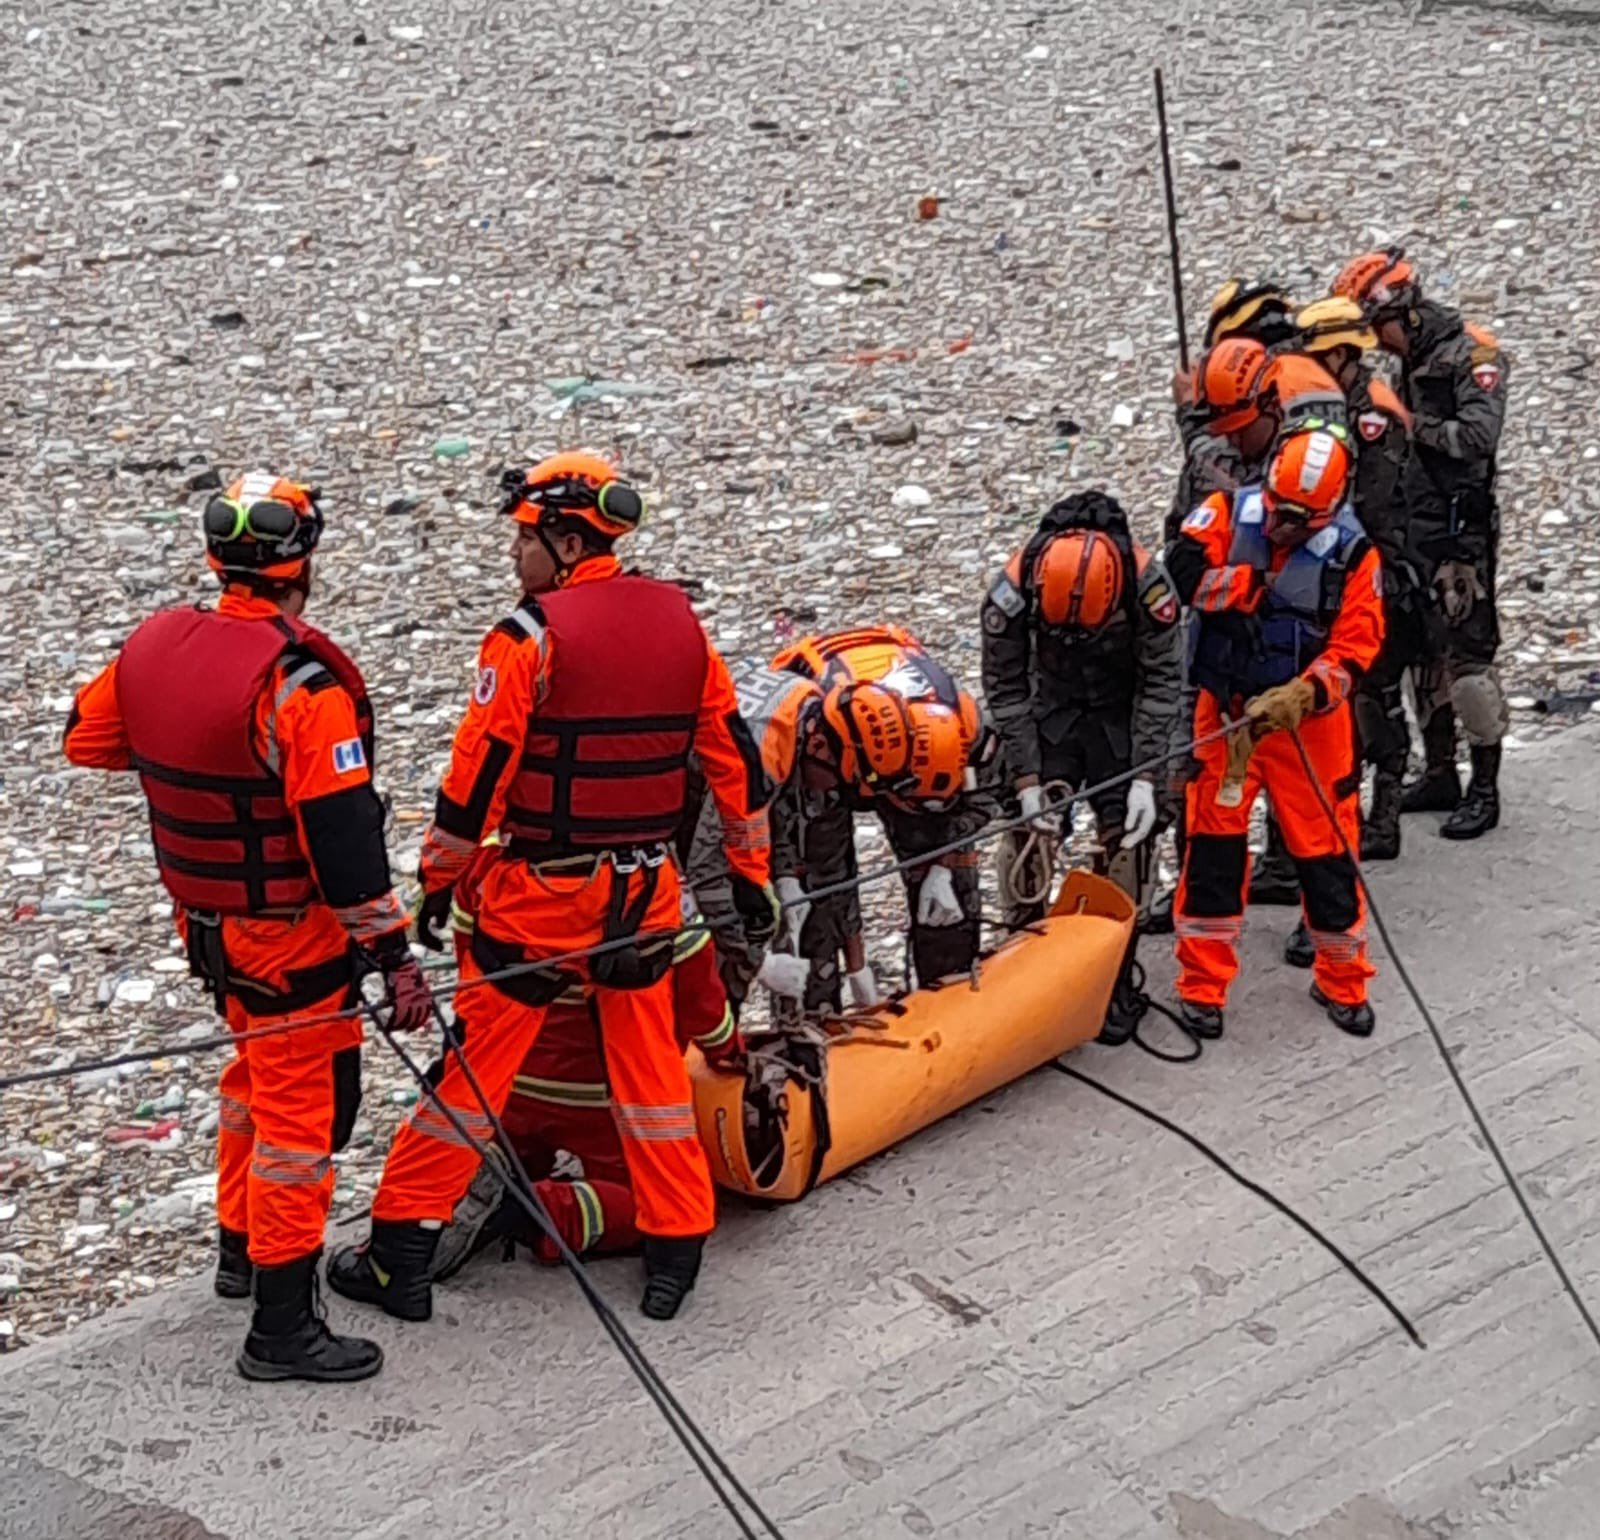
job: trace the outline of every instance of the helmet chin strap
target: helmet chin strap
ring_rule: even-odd
[[[562,560],[545,530],[542,522],[536,522],[533,526],[536,536],[545,549],[550,558],[555,571],[553,586],[557,588],[563,586],[573,567]]]

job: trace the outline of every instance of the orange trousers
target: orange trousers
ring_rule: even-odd
[[[505,1111],[516,1074],[538,1038],[550,1006],[527,976],[484,985],[481,957],[533,961],[602,942],[615,882],[625,881],[629,903],[645,890],[648,874],[642,869],[621,877],[607,861],[582,875],[533,866],[506,853],[484,872],[477,897],[474,949],[465,961],[455,1005],[467,1062],[497,1116]],[[704,1236],[715,1227],[714,1195],[707,1161],[697,1134],[689,1076],[674,1029],[671,976],[640,989],[607,988],[590,971],[593,959],[558,965],[567,985],[590,986],[613,1103],[611,1110],[634,1196],[640,1233],[665,1237]],[[373,1218],[383,1221],[448,1220],[471,1179],[479,1158],[426,1097],[396,1136],[372,1207]],[[477,1142],[488,1143],[494,1132],[452,1053],[436,1091]],[[678,874],[670,862],[655,869],[654,891],[639,923],[640,931],[672,934],[680,923]]]
[[[1226,808],[1216,802],[1226,765],[1226,742],[1218,740],[1197,751],[1199,771],[1187,787],[1184,866],[1174,906],[1179,997],[1195,1003],[1222,1007],[1238,970],[1237,944],[1243,930],[1250,863],[1247,838],[1252,803],[1263,788],[1268,794],[1286,846],[1300,875],[1304,916],[1315,949],[1314,978],[1326,996],[1339,1004],[1361,1004],[1374,971],[1366,951],[1366,904],[1354,871],[1289,732],[1277,731],[1255,744],[1240,805]],[[1359,854],[1359,758],[1348,704],[1306,718],[1298,729],[1313,770],[1351,851]],[[1195,736],[1215,731],[1222,719],[1216,697],[1201,689],[1196,707]]]
[[[335,1182],[331,1156],[347,1143],[360,1102],[361,1021],[354,1019],[239,1042],[220,1079],[217,1210],[220,1225],[248,1236],[250,1260],[268,1268],[297,1260],[320,1249]],[[328,908],[318,904],[293,920],[227,918],[221,925],[229,981],[225,1015],[231,1031],[242,1033],[337,1012],[350,1005],[353,970],[348,936]]]

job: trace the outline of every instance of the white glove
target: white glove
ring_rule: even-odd
[[[936,864],[928,870],[919,888],[916,918],[918,924],[932,928],[945,928],[962,923],[966,917],[955,892],[949,868]]]
[[[795,1000],[802,1000],[809,977],[811,964],[809,960],[784,953],[769,952],[764,959],[756,979],[774,995]]]
[[[1133,781],[1128,789],[1125,831],[1119,848],[1126,850],[1134,848],[1146,839],[1154,827],[1157,815],[1154,788],[1148,779],[1140,778]]]
[[[849,1004],[856,1008],[870,1008],[880,1003],[881,997],[870,963],[866,963],[859,971],[846,974],[845,979]]]
[[[1019,799],[1022,816],[1030,820],[1030,826],[1035,832],[1050,838],[1059,838],[1061,831],[1061,819],[1059,814],[1044,812],[1045,792],[1042,786],[1036,784],[1020,790]]]
[[[791,945],[798,947],[801,933],[811,909],[811,904],[805,897],[805,891],[799,879],[790,875],[776,878],[775,887],[780,904],[783,908],[780,934],[787,938]]]

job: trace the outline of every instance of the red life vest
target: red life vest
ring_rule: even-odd
[[[296,910],[317,899],[318,890],[275,764],[263,762],[255,748],[256,705],[284,651],[292,647],[325,668],[354,700],[369,766],[373,758],[372,715],[357,666],[323,633],[290,617],[239,618],[200,608],[173,608],[155,614],[136,629],[121,651],[116,676],[119,705],[149,810],[153,843],[162,880],[178,907],[232,916]],[[297,683],[298,668],[286,679],[284,697]]]
[[[686,596],[675,586],[639,576],[618,576],[565,588],[539,598],[537,621],[548,629],[552,651],[549,689],[530,714],[519,769],[509,788],[503,830],[523,853],[538,856],[665,843],[672,838],[685,811],[689,758],[708,666],[707,642]]]

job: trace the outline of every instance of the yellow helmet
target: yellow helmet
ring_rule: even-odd
[[[1297,312],[1295,318],[1301,350],[1313,354],[1328,351],[1338,347],[1349,347],[1365,350],[1377,348],[1378,339],[1360,304],[1348,297],[1341,295],[1314,301]]]

